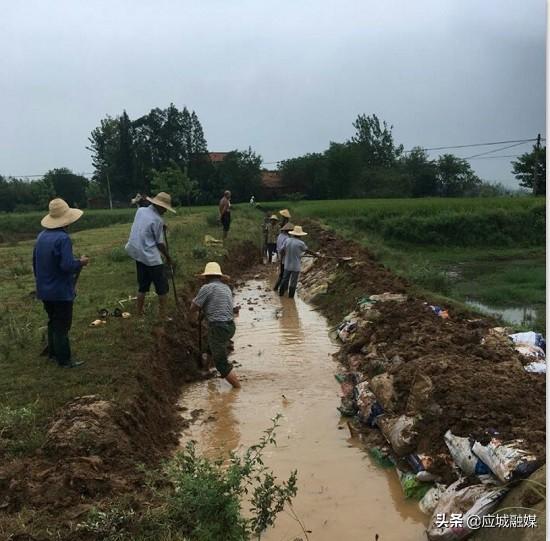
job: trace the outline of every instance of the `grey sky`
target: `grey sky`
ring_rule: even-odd
[[[16,2],[2,1],[0,23],[0,117],[0,175],[40,174],[53,167],[67,166],[79,172],[92,171],[89,152],[85,149],[89,133],[106,114],[117,115],[125,108],[132,119],[156,107],[166,107],[170,102],[196,110],[203,125],[210,150],[220,151],[251,146],[268,162],[326,149],[330,141],[343,141],[353,134],[352,122],[359,113],[374,114],[394,125],[394,137],[407,148],[417,144],[424,147],[529,138],[545,132],[545,50],[546,6],[544,0],[281,0],[277,1],[243,0],[109,0],[27,0]],[[470,162],[483,178],[515,185],[507,159],[485,159]],[[530,149],[527,145],[501,152],[513,155]],[[462,157],[490,148],[456,151]]]

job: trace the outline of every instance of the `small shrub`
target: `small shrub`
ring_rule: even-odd
[[[192,250],[192,254],[194,259],[202,260],[206,259],[208,255],[208,251],[207,248],[201,245],[195,245]]]
[[[115,247],[110,251],[109,256],[110,261],[115,262],[119,262],[126,261],[129,257],[123,247]]]

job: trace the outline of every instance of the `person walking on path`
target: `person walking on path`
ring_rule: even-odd
[[[168,265],[172,266],[172,261],[166,247],[165,238],[165,226],[162,216],[168,210],[174,213],[177,212],[172,208],[170,195],[164,192],[160,192],[154,198],[146,197],[152,205],[138,208],[131,229],[129,239],[125,247],[127,254],[136,261],[136,268],[138,285],[137,304],[137,315],[142,317],[144,310],[145,296],[153,282],[159,301],[159,315],[162,320],[166,317],[167,296],[169,289],[167,274],[162,255]]]
[[[208,344],[216,367],[221,376],[235,388],[240,388],[240,383],[238,377],[228,359],[228,345],[235,332],[234,314],[238,314],[239,307],[233,307],[233,296],[231,288],[224,282],[230,278],[223,274],[219,264],[215,262],[210,262],[206,264],[204,272],[199,276],[207,281],[201,288],[191,304],[191,312],[202,311],[208,323]]]
[[[267,232],[266,241],[268,256],[268,262],[271,263],[272,262],[273,254],[277,252],[276,247],[277,240],[280,230],[278,219],[276,215],[272,215],[269,220],[269,222],[267,225]]]
[[[290,222],[291,216],[290,211],[289,213],[288,209],[282,209],[279,213],[281,216],[282,217],[281,222],[281,227],[286,225],[286,224]]]
[[[230,228],[231,216],[231,191],[226,190],[223,196],[220,200],[219,205],[219,217],[223,230],[223,239],[226,239]]]
[[[289,237],[288,233],[295,227],[289,222],[280,228],[280,232],[277,238],[276,245],[277,254],[279,263],[279,274],[278,279],[273,289],[276,291],[278,290],[281,284],[283,278],[284,270],[284,263],[283,248],[284,244]]]
[[[308,235],[303,230],[301,226],[297,225],[289,232],[289,238],[284,242],[282,250],[284,258],[284,270],[283,277],[279,289],[279,295],[283,297],[288,287],[289,298],[293,298],[295,293],[301,268],[301,258],[304,253],[308,253],[314,255],[318,255],[308,249],[307,245],[299,238]]]
[[[73,306],[76,294],[75,287],[76,278],[84,266],[88,265],[90,259],[85,256],[76,259],[73,254],[72,243],[67,231],[68,226],[78,220],[83,214],[82,210],[71,208],[63,199],[55,198],[49,204],[49,213],[40,221],[44,229],[38,236],[33,251],[33,270],[36,282],[36,297],[42,301],[48,317],[47,333],[48,341],[47,347],[44,353],[48,355],[49,359],[57,361],[58,365],[65,368],[70,368],[82,365],[83,361],[77,361],[73,359],[68,335],[72,324]]]

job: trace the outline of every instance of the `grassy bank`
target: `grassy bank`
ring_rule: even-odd
[[[43,443],[48,421],[57,410],[74,397],[93,394],[122,405],[134,396],[139,382],[138,358],[152,348],[152,330],[156,320],[157,297],[152,292],[147,301],[147,316],[140,320],[134,319],[109,318],[106,325],[90,328],[89,323],[97,318],[99,309],[106,308],[111,311],[120,306],[118,302],[136,294],[135,263],[126,256],[123,248],[129,234],[129,223],[72,233],[75,254],[87,254],[91,259],[90,265],[82,271],[78,284],[78,291],[71,334],[74,356],[87,364],[75,370],[62,370],[38,355],[43,346],[46,320],[42,305],[34,296],[35,287],[31,263],[33,240],[0,247],[0,276],[3,285],[0,291],[0,305],[4,308],[0,313],[0,366],[3,376],[0,382],[0,452],[10,455],[30,453]],[[205,208],[190,210],[182,209],[176,216],[167,214],[170,248],[176,261],[176,281],[180,289],[190,282],[208,259],[221,260],[227,250],[205,247],[203,241],[205,233],[220,238],[221,232],[215,221],[215,208]],[[245,239],[250,239],[258,221],[258,214],[245,208],[236,210],[228,249]],[[124,303],[124,307],[133,314],[133,301]],[[169,301],[174,308],[174,299],[170,291]],[[28,216],[29,220],[39,218]]]
[[[299,218],[307,217],[319,220],[338,233],[363,243],[386,265],[424,290],[463,302],[474,301],[486,304],[496,313],[512,308],[528,308],[537,313],[534,318],[525,322],[525,326],[543,331],[545,326],[545,202],[542,198],[524,197],[520,198],[486,198],[310,201],[269,203],[261,206],[269,211],[287,207]]]

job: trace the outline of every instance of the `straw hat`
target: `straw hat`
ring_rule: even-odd
[[[171,196],[165,192],[160,192],[153,198],[149,197],[145,197],[148,201],[154,204],[162,207],[176,214],[176,210],[172,208],[171,203]]]
[[[284,209],[280,211],[279,210],[279,214],[284,217],[290,219],[291,217],[291,215],[288,209]]]
[[[41,220],[41,224],[44,228],[53,229],[67,226],[77,221],[82,216],[83,211],[79,209],[70,208],[68,204],[62,198],[55,198],[49,202],[49,213]]]
[[[305,232],[304,232],[301,226],[297,225],[290,231],[289,230],[289,234],[295,236],[305,236],[309,234]]]
[[[273,220],[278,221],[278,217],[275,215],[271,215],[270,220]]]
[[[294,227],[294,225],[290,222],[288,222],[288,223],[283,226],[282,225],[281,231],[291,231]]]
[[[222,273],[220,265],[216,262],[208,262],[206,265],[203,273],[198,275],[198,276],[202,277],[217,276],[225,279],[229,279],[229,276]]]

